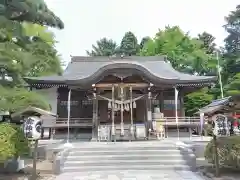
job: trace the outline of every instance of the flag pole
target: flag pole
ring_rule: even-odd
[[[223,89],[222,81],[221,74],[221,70],[219,58],[219,54],[217,50],[216,52],[216,56],[217,60],[218,65],[217,63],[217,68],[218,72],[219,82],[221,93],[221,98],[224,98]]]

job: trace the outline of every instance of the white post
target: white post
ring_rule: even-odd
[[[131,123],[130,132],[131,130],[131,135],[132,141],[134,136],[133,121],[133,102],[132,98],[133,100],[132,93],[132,87],[130,87],[130,109]]]
[[[115,91],[114,86],[113,84],[112,87],[112,103],[111,101],[112,105],[112,108],[111,106],[112,110],[111,112],[112,122],[111,135],[112,135],[111,139],[115,141],[116,141],[115,132],[115,121],[114,123],[115,119],[114,121],[115,115],[115,95],[114,97],[115,94],[114,89]]]
[[[200,131],[201,135],[200,133],[201,137],[202,138],[203,138],[202,134],[204,123],[204,113],[200,113]]]
[[[68,114],[67,125],[68,129],[67,136],[67,141],[64,145],[64,146],[70,148],[68,147],[72,147],[73,146],[69,143],[70,135],[70,119],[71,105],[71,89],[69,89],[68,96],[68,102],[67,106]]]
[[[178,118],[178,105],[177,107],[178,101],[178,91],[176,87],[175,88],[175,118],[177,127],[178,139],[179,140],[180,133],[179,133]]]

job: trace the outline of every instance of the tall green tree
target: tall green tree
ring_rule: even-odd
[[[25,92],[22,88],[24,84],[23,77],[28,76],[37,76],[49,74],[58,74],[62,72],[60,59],[54,46],[55,44],[54,36],[47,28],[47,26],[55,27],[60,29],[64,27],[63,23],[54,13],[49,10],[43,0],[35,0],[31,1],[27,0],[7,0],[3,1],[0,1],[0,60],[0,104],[1,105],[0,109],[5,110],[17,109],[10,107],[11,103],[6,102],[10,99],[13,99],[23,93],[25,97],[30,97],[25,101],[25,106],[29,106],[30,101],[37,101],[42,102],[37,95],[35,97]],[[11,98],[4,93],[4,88],[7,93],[12,90],[10,94]],[[48,106],[44,107],[48,109]]]
[[[159,30],[154,39],[148,41],[142,50],[141,49],[140,55],[144,56],[155,55],[164,55],[168,57],[168,59],[174,68],[180,71],[187,72],[193,74],[204,75],[212,71],[216,72],[216,59],[211,55],[207,54],[206,50],[203,48],[204,42],[196,38],[192,38],[187,34],[182,31],[177,25],[172,27],[167,27],[163,30]]]
[[[214,44],[212,41],[208,41],[209,44],[206,43],[206,38],[201,37],[202,38],[191,38],[188,34],[183,32],[177,25],[172,27],[167,27],[163,30],[159,30],[154,38],[147,41],[147,42],[141,50],[139,55],[145,56],[162,55],[166,56],[172,65],[175,69],[190,74],[205,75],[210,73],[216,74],[216,68],[217,62],[215,58],[209,51],[208,45]],[[210,93],[209,93],[208,89],[204,89],[197,92],[190,94],[185,97],[185,102],[186,114],[190,116],[192,115],[202,107],[208,104],[212,100],[214,96]],[[207,33],[203,34],[206,37]]]
[[[202,47],[205,49],[207,54],[214,54],[216,49],[216,45],[214,41],[215,41],[215,37],[212,35],[206,32],[204,32],[198,35],[198,39],[202,41],[203,42]]]
[[[144,37],[143,37],[139,45],[140,50],[143,49],[144,45],[150,40],[152,39],[148,36]]]
[[[229,85],[228,83],[225,87],[225,91],[226,95],[240,95],[240,73],[238,73],[229,80]]]
[[[10,113],[20,109],[25,108],[30,105],[36,106],[45,109],[50,109],[49,105],[41,96],[36,93],[27,91],[29,90],[23,88],[24,83],[23,78],[25,76],[37,76],[47,74],[61,73],[60,60],[54,47],[55,40],[53,35],[48,31],[47,26],[55,27],[62,29],[64,26],[62,21],[51,11],[47,7],[43,0],[0,0],[0,111],[9,111]],[[0,129],[0,145],[0,164],[10,158],[14,158],[27,152],[28,147],[28,143],[21,129],[10,124],[2,123]]]
[[[13,22],[28,22],[41,25],[45,25],[53,27],[57,27],[63,30],[64,26],[64,25],[60,18],[55,15],[47,6],[44,1],[45,0],[0,0],[0,15],[8,20],[10,20],[9,23]]]
[[[111,39],[103,38],[99,40],[96,43],[96,45],[92,45],[92,50],[90,51],[86,51],[87,55],[92,56],[111,56],[115,54],[116,54],[117,46],[116,42],[115,42]]]
[[[225,52],[224,56],[226,61],[224,66],[225,74],[229,76],[228,77],[232,77],[238,72],[240,72],[240,47],[240,5],[238,5],[235,10],[236,11],[231,11],[229,15],[225,17],[226,23],[225,28],[228,33],[228,35],[225,40]]]
[[[25,76],[36,76],[52,74],[60,74],[62,70],[60,58],[54,46],[55,42],[53,34],[45,27],[35,24],[25,23],[21,23],[22,29],[21,36],[11,36],[0,39],[1,44],[0,53],[0,68],[3,72],[1,73],[2,77],[7,76],[12,78],[12,85],[21,86],[24,82],[22,78]]]
[[[184,105],[186,116],[192,116],[201,108],[207,105],[212,101],[214,97],[213,95],[209,93],[207,88],[204,88],[199,91],[194,92],[185,96],[184,101]]]
[[[232,11],[225,17],[226,23],[224,26],[226,31],[227,31],[228,35],[225,39],[225,45],[223,53],[223,57],[224,57],[222,65],[223,69],[222,76],[223,76],[223,80],[225,93],[227,95],[239,94],[239,82],[240,62],[240,5],[238,5],[234,11]]]
[[[129,32],[131,31],[128,32],[127,31],[121,41],[120,48],[121,53],[125,54],[126,56],[137,55],[137,54],[139,51],[139,47],[137,39],[133,32]]]

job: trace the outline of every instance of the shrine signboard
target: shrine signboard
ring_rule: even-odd
[[[218,115],[213,116],[213,134],[216,136],[230,136],[231,123],[226,116],[221,114],[216,114]]]

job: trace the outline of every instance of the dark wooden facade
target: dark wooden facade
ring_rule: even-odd
[[[217,79],[214,77],[194,76],[180,73],[173,69],[170,64],[166,63],[164,58],[157,56],[155,57],[118,57],[114,58],[104,57],[73,57],[67,68],[62,76],[52,76],[36,78],[28,78],[24,79],[33,87],[40,88],[58,87],[57,94],[58,92],[57,109],[58,119],[55,127],[62,128],[67,126],[66,120],[68,117],[68,109],[67,107],[69,94],[71,94],[70,108],[70,126],[78,128],[81,127],[90,127],[92,130],[92,138],[96,140],[99,134],[98,129],[100,126],[109,125],[109,130],[110,134],[116,136],[115,131],[119,130],[118,125],[120,125],[121,135],[126,134],[122,131],[130,132],[132,139],[133,135],[133,125],[136,131],[136,125],[141,124],[145,126],[147,132],[152,122],[160,117],[156,113],[163,114],[164,117],[172,117],[176,116],[175,109],[175,90],[178,91],[177,115],[180,117],[185,117],[183,97],[187,94],[205,86],[209,86]]]

